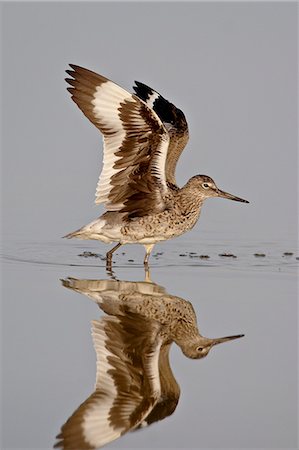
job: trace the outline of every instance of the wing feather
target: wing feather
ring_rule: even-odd
[[[136,86],[133,87],[137,95],[151,108],[155,111],[165,126],[169,134],[170,140],[167,156],[166,165],[166,178],[167,182],[175,186],[176,186],[175,171],[178,160],[188,141],[189,137],[187,121],[182,111],[163,97],[156,91],[142,83],[135,81]]]
[[[98,448],[116,439],[126,432],[139,425],[150,412],[160,397],[161,390],[158,365],[159,355],[162,339],[159,334],[161,325],[156,322],[147,320],[137,314],[127,313],[123,316],[110,316],[92,322],[92,334],[97,357],[97,375],[94,393],[78,408],[61,428],[61,432],[57,437],[58,441],[55,446],[66,450]]]
[[[139,216],[163,210],[165,206],[164,198],[168,190],[166,179],[165,170],[168,147],[170,139],[168,132],[156,113],[135,95],[129,93],[111,81],[104,77],[79,66],[71,65],[72,70],[66,72],[73,78],[66,78],[73,100],[87,117],[103,134],[104,147],[103,166],[96,191],[96,203],[104,203],[108,211],[122,211],[131,216]]]

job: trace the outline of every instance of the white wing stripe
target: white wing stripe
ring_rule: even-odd
[[[160,341],[159,344],[155,350],[155,351],[153,355],[150,367],[150,375],[152,378],[152,383],[153,395],[159,397],[161,393],[161,387],[159,369],[159,359],[160,349],[162,344],[162,340],[160,337]]]
[[[169,142],[170,140],[169,135],[165,135],[165,136],[161,143],[157,152],[157,154],[153,163],[153,167],[152,171],[156,171],[158,172],[152,174],[159,177],[162,183],[163,188],[165,193],[167,190],[167,185],[165,175],[165,167]]]
[[[153,106],[155,102],[156,99],[159,98],[159,94],[157,92],[153,92],[146,101],[146,105],[147,103],[148,107],[153,108]]]
[[[96,403],[85,412],[82,424],[82,427],[85,440],[92,446],[96,448],[120,436],[120,431],[109,426],[108,418],[115,399],[117,395],[117,390],[112,377],[108,374],[108,370],[112,368],[108,362],[108,356],[114,356],[106,347],[105,344],[109,339],[106,335],[104,328],[105,326],[105,321],[92,321],[92,332],[94,344],[97,355],[97,373],[96,388],[100,384],[102,389],[104,388],[108,395],[101,401],[101,407]],[[105,427],[100,427],[102,423]]]
[[[130,94],[112,82],[109,81],[97,87],[92,102],[94,106],[93,111],[95,116],[105,127],[115,130],[115,134],[105,139],[104,137],[104,145],[105,147],[102,172],[96,190],[96,204],[107,201],[109,191],[111,187],[110,180],[113,175],[119,171],[114,168],[114,164],[118,161],[119,157],[115,155],[121,146],[126,134],[121,120],[119,116],[119,110],[121,103],[125,100],[135,101]],[[109,188],[105,193],[104,189],[109,187]]]

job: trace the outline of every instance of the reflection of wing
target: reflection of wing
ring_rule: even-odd
[[[62,427],[61,432],[57,437],[59,440],[55,446],[68,450],[81,449],[94,449],[102,446],[116,439],[129,430],[138,426],[150,412],[160,397],[161,390],[158,365],[160,348],[162,340],[159,334],[161,327],[157,322],[147,320],[136,314],[124,312],[124,316],[109,316],[93,322],[92,331],[95,349],[97,354],[97,373],[95,391],[74,413]]]
[[[142,83],[135,81],[136,85],[133,88],[140,99],[141,98],[151,108],[155,111],[165,126],[169,134],[170,140],[167,156],[166,165],[166,177],[167,181],[176,186],[175,175],[175,171],[177,162],[188,141],[189,136],[188,131],[188,127],[186,119],[182,111],[176,107],[151,88]]]
[[[72,78],[65,79],[70,86],[68,89],[72,95],[73,100],[87,117],[101,132],[104,138],[104,154],[103,167],[98,184],[96,194],[96,203],[104,203],[109,211],[115,210],[127,212],[131,216],[140,216],[164,210],[165,206],[163,198],[168,191],[165,173],[165,164],[169,141],[169,135],[157,114],[135,95],[127,92],[116,84],[100,75],[78,66],[71,65],[72,70],[66,71]]]
[[[160,397],[158,401],[152,410],[139,426],[138,428],[146,426],[158,421],[162,420],[167,417],[171,415],[175,410],[177,406],[179,400],[180,394],[180,388],[174,376],[169,363],[169,355],[170,345],[166,345],[161,347],[159,359],[159,368],[161,387],[161,393]]]

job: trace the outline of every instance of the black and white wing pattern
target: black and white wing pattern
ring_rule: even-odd
[[[66,71],[71,78],[66,78],[73,100],[85,115],[103,134],[104,147],[103,156],[103,167],[96,190],[96,203],[104,203],[108,211],[119,211],[126,212],[129,217],[141,216],[165,210],[164,198],[168,191],[165,172],[167,153],[170,139],[169,134],[158,115],[137,96],[129,93],[110,80],[87,69],[74,65],[70,65],[71,69]]]
[[[83,449],[96,449],[118,438],[122,435],[138,426],[151,411],[160,397],[161,389],[159,374],[159,356],[162,340],[159,334],[161,327],[157,322],[146,320],[138,315],[124,312],[123,316],[112,316],[106,317],[92,323],[92,334],[97,357],[97,373],[95,391],[73,414],[62,427],[55,448],[61,448],[66,450]]]
[[[176,187],[175,172],[177,162],[189,139],[188,126],[184,113],[174,105],[163,97],[156,91],[141,82],[135,81],[136,86],[132,86],[138,97],[142,99],[151,108],[152,108],[159,117],[165,126],[169,134],[170,140],[167,156],[166,165],[166,178],[167,182]]]

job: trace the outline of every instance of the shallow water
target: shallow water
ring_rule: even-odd
[[[151,255],[150,268],[167,267],[217,267],[224,271],[254,271],[274,273],[281,271],[296,274],[298,267],[298,253],[295,242],[286,240],[278,242],[270,241],[254,242],[244,242],[233,239],[210,238],[207,232],[205,237],[199,242],[183,237],[174,241],[169,241],[155,247]],[[90,241],[71,241],[59,239],[51,241],[6,241],[3,245],[2,256],[6,262],[18,262],[59,266],[98,267],[105,268],[105,255],[109,248],[107,245]],[[144,247],[138,245],[123,245],[113,256],[113,266],[118,268],[143,268]]]
[[[202,245],[185,238],[156,247],[151,262],[151,278],[170,293],[191,301],[196,312],[200,331],[204,336],[213,337],[243,333],[245,338],[214,348],[204,360],[188,360],[174,344],[171,353],[172,369],[181,387],[181,397],[176,410],[172,416],[143,430],[128,434],[106,447],[115,448],[295,448],[297,436],[297,315],[296,278],[298,263],[295,243],[251,242],[244,243],[220,239],[206,239]],[[2,251],[3,261],[3,386],[3,448],[51,448],[62,424],[93,390],[95,378],[95,356],[90,331],[90,320],[99,318],[103,314],[91,300],[62,286],[60,279],[71,277],[82,279],[104,279],[108,277],[103,260],[99,257],[77,256],[85,251],[104,255],[107,246],[91,242],[57,240],[52,242],[7,242]],[[144,281],[143,248],[138,246],[124,246],[115,257],[114,275],[118,280]],[[231,253],[237,257],[220,257],[224,253]],[[254,253],[264,253],[266,257],[256,257]],[[210,255],[202,260],[199,255]],[[289,257],[284,252],[293,252]]]

